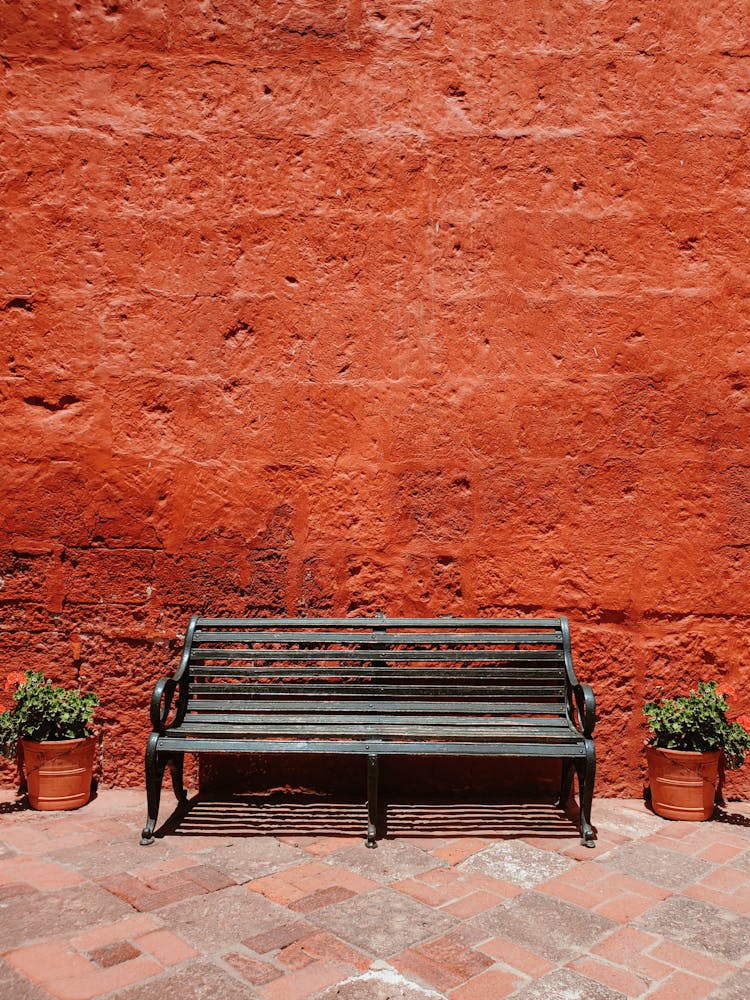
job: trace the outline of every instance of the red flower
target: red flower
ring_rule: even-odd
[[[742,715],[735,720],[750,734],[750,716]]]
[[[733,699],[737,697],[735,688],[729,684],[717,684],[716,691],[717,696]]]
[[[24,673],[17,671],[12,671],[6,679],[5,686],[6,692],[11,692],[18,686],[24,683],[26,679],[26,675]]]

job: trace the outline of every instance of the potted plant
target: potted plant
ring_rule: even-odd
[[[732,686],[711,681],[699,683],[697,691],[692,689],[688,695],[647,702],[643,708],[652,734],[646,752],[653,811],[666,818],[685,820],[706,820],[713,814],[721,764],[728,770],[741,768],[750,745],[750,717],[742,716],[733,722],[727,719],[728,699],[737,697]]]
[[[95,707],[98,703],[97,695],[55,686],[40,673],[29,670],[25,673],[14,671],[7,677],[5,689],[15,702],[11,707],[0,706],[0,753],[11,758],[19,752],[26,782],[29,802],[32,808],[43,810],[74,809],[89,801],[96,742],[90,728]]]

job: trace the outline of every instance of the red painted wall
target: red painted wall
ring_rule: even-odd
[[[102,695],[102,776],[108,784],[138,784],[152,683],[175,667],[179,633],[192,613],[569,614],[578,673],[594,685],[600,705],[598,793],[641,793],[642,702],[662,685],[675,692],[701,677],[730,679],[750,712],[750,448],[747,5],[741,2],[434,2],[179,0],[110,3],[12,0],[0,8],[3,89],[0,467],[2,670],[37,667],[64,681],[80,679]],[[750,765],[730,782],[729,792],[750,797]]]

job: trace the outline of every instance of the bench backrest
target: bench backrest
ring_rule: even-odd
[[[179,674],[189,673],[187,717],[228,721],[265,710],[293,719],[315,714],[322,702],[349,711],[454,718],[484,716],[558,720],[571,714],[570,686],[574,681],[567,619],[388,619],[383,617],[348,619],[224,619],[194,617],[190,622]]]

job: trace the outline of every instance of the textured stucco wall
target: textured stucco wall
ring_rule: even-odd
[[[594,685],[600,703],[598,792],[637,795],[641,788],[642,701],[662,682],[671,690],[703,676],[732,680],[750,711],[750,448],[748,174],[749,14],[744,2],[434,2],[177,0],[112,3],[20,0],[0,5],[2,122],[0,522],[3,669],[43,668],[59,679],[84,678],[102,697],[104,781],[138,783],[152,682],[176,664],[177,636],[192,611],[246,613],[569,614],[578,673]],[[750,796],[750,765],[729,790]]]

